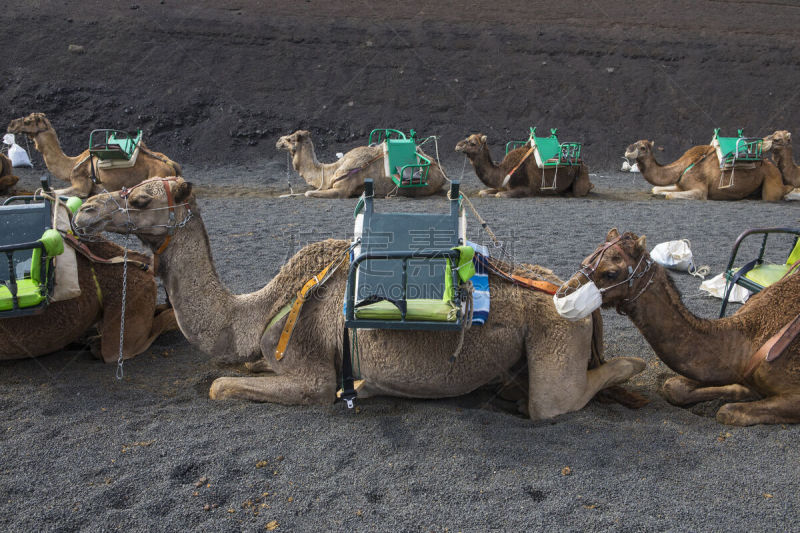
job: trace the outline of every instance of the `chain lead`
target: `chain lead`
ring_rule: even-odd
[[[127,288],[127,272],[128,264],[127,259],[129,234],[126,234],[124,247],[125,245],[123,260],[123,281],[120,326],[119,351],[117,363],[116,376],[117,380],[122,380],[124,376],[123,361],[123,349],[124,337],[125,317]]]

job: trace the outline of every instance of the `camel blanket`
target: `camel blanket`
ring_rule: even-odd
[[[55,277],[54,291],[51,297],[51,301],[60,301],[72,299],[80,296],[81,292],[78,275],[78,270],[76,254],[75,250],[70,246],[64,246],[64,252],[54,259]],[[59,200],[54,203],[52,228],[64,232],[71,231],[69,209]]]

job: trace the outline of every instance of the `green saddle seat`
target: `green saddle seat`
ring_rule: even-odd
[[[456,322],[459,309],[452,301],[432,299],[409,299],[407,302],[406,319],[414,321]],[[386,320],[402,320],[402,315],[400,309],[389,301],[381,301],[355,309],[355,316],[359,319]]]
[[[421,187],[426,185],[431,164],[431,160],[417,151],[417,146],[413,129],[409,138],[402,131],[391,129],[377,129],[370,132],[369,145],[382,143],[384,152],[384,167],[385,175],[390,178],[399,187]]]
[[[721,137],[719,134],[720,128],[715,128],[711,143],[716,149],[721,166],[731,165],[738,161],[759,161],[763,159],[762,148],[763,139],[757,138],[748,138],[743,136],[743,130],[739,129],[736,137]]]
[[[538,137],[535,133],[535,126],[530,133],[530,141],[531,145],[534,149],[534,156],[539,168],[550,167],[580,165],[580,157],[582,146],[580,143],[560,143],[556,135],[558,129],[551,129],[551,135],[547,137]]]
[[[44,307],[52,287],[53,275],[52,258],[63,253],[63,241],[59,232],[51,228],[51,208],[49,200],[35,201],[33,197],[23,197],[24,204],[8,204],[21,198],[12,196],[0,209],[0,313],[0,318],[28,314]]]
[[[99,159],[104,160],[130,160],[142,139],[142,130],[140,129],[132,136],[127,132],[116,130],[100,129],[91,131],[89,143],[89,149],[92,154]]]

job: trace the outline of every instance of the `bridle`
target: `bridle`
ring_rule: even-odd
[[[637,299],[652,285],[656,270],[652,269],[654,262],[645,250],[635,267],[631,266],[633,260],[630,256],[619,244],[622,240],[630,237],[621,235],[600,245],[586,261],[581,264],[581,268],[576,272],[581,274],[590,282],[595,283],[593,277],[605,253],[613,248],[621,254],[628,264],[628,277],[612,285],[597,289],[602,293],[621,285],[627,283],[629,288],[632,288],[635,281],[643,277],[652,270],[650,277],[645,285],[635,296],[621,300],[616,307],[618,314],[625,314],[620,307]],[[558,298],[566,296],[566,289],[570,288],[566,283],[559,288],[557,294]]]
[[[169,224],[148,226],[147,227],[167,227],[167,236],[159,247],[154,251],[154,255],[160,255],[165,251],[171,240],[177,228],[185,226],[192,217],[192,212],[187,202],[176,205],[172,194],[170,182],[178,181],[178,177],[157,177],[143,181],[129,189],[123,187],[120,192],[120,197],[125,199],[125,208],[121,208],[128,216],[128,224],[129,232],[141,228],[134,225],[130,219],[128,201],[131,192],[137,188],[149,183],[156,182],[161,182],[166,194],[167,202],[167,207],[151,209],[149,210],[165,209],[169,209]],[[178,205],[186,207],[186,216],[180,222],[176,222],[175,209]]]

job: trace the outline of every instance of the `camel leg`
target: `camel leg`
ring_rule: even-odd
[[[651,193],[655,195],[664,194],[668,192],[681,192],[677,185],[669,185],[667,186],[655,186],[651,188]]]
[[[153,314],[155,295],[149,293],[128,301],[126,309],[125,332],[123,354],[124,359],[132,358],[148,349],[157,337],[168,331],[177,330],[178,325],[172,308]],[[101,334],[100,347],[100,354],[106,363],[116,362],[119,352],[120,308],[114,311],[104,308],[105,315],[99,329]]]
[[[350,197],[349,191],[341,189],[327,189],[325,190],[310,190],[305,192],[305,196],[311,198],[327,198],[342,199]]]
[[[496,195],[498,192],[498,190],[493,188],[486,188],[488,189],[483,189],[478,192],[478,196],[479,196],[483,197]]]
[[[518,187],[516,188],[496,193],[496,197],[501,198],[517,198],[529,196],[529,189],[526,187]]]
[[[646,368],[645,362],[639,358],[617,357],[596,368],[587,371],[588,360],[591,354],[591,324],[587,323],[567,326],[565,321],[554,322],[553,327],[559,329],[554,335],[548,335],[545,330],[539,330],[541,338],[536,338],[533,334],[529,334],[526,340],[529,376],[528,413],[533,420],[553,417],[564,413],[581,409],[602,389],[623,383]],[[573,331],[564,331],[568,327]]]
[[[728,401],[744,401],[757,398],[757,394],[747,387],[737,384],[722,386],[714,386],[704,387],[698,382],[682,376],[675,376],[665,381],[662,387],[662,393],[671,404],[681,406],[689,405],[705,401],[720,399]]]
[[[759,424],[779,424],[800,423],[800,394],[795,393],[769,397],[759,401],[724,404],[717,413],[716,418],[718,422],[729,425],[736,425],[743,426]]]
[[[777,202],[783,200],[785,196],[793,190],[793,186],[784,184],[780,172],[772,172],[770,171],[764,179],[762,186],[762,200],[769,202]]]
[[[250,372],[255,373],[260,373],[271,372],[273,371],[269,361],[267,361],[265,357],[263,357],[255,361],[247,362],[246,361],[245,366]]]
[[[688,199],[707,200],[707,191],[699,189],[692,189],[694,190],[685,191],[669,192],[665,193],[665,199]]]
[[[208,396],[213,400],[232,399],[277,403],[289,405],[330,404],[334,402],[336,393],[336,377],[332,368],[328,375],[322,376],[294,376],[272,375],[252,377],[224,377],[216,379],[212,384]]]
[[[582,164],[578,175],[575,179],[572,185],[572,192],[575,197],[582,197],[587,195],[594,187],[590,180],[587,165]]]

